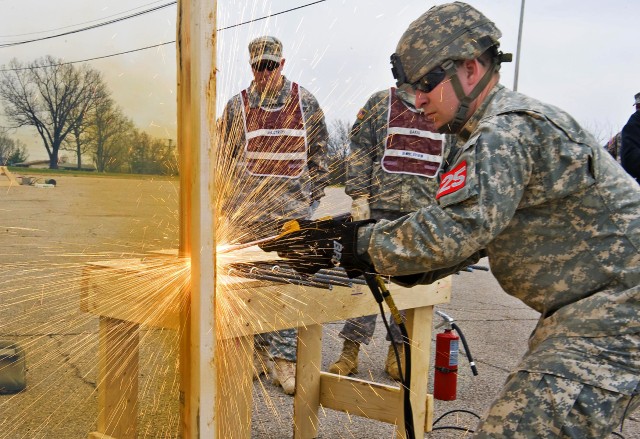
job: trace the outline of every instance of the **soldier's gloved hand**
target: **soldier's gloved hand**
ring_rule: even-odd
[[[298,271],[310,274],[315,273],[321,269],[340,266],[344,268],[351,279],[365,272],[373,272],[374,268],[357,256],[357,239],[358,229],[362,226],[376,222],[373,220],[353,221],[350,215],[338,218],[322,219],[312,221],[306,220],[297,220],[284,225],[282,234],[278,238],[258,245],[265,252],[277,251],[279,256],[290,260],[292,267]]]
[[[365,220],[370,219],[370,209],[368,199],[369,198],[365,196],[355,198],[352,202],[351,214],[355,222],[356,221]]]

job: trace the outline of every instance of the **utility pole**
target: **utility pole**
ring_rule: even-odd
[[[525,4],[525,0],[521,0],[521,5],[519,27],[517,45],[516,57],[515,68],[514,80],[513,91],[517,91],[519,71],[519,66],[521,47],[522,33],[524,12]]]

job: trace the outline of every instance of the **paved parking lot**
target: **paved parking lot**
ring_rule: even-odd
[[[28,389],[20,394],[0,396],[0,438],[83,438],[95,428],[97,416],[96,374],[97,366],[97,318],[79,311],[79,284],[82,266],[89,261],[139,255],[149,250],[177,246],[177,222],[178,190],[175,181],[58,177],[56,189],[23,186],[0,190],[0,339],[16,340],[26,348],[28,367]],[[455,318],[469,341],[480,375],[473,378],[465,358],[461,357],[457,401],[436,403],[436,417],[453,409],[466,409],[481,415],[499,390],[508,372],[523,354],[528,336],[536,322],[537,314],[503,292],[489,272],[478,271],[454,276],[453,301],[441,308]],[[174,438],[179,436],[177,357],[177,332],[168,330],[145,329],[141,332],[139,437]],[[254,382],[254,408],[252,436],[256,438],[292,438],[292,400],[267,380]],[[321,414],[319,438],[376,438],[393,436],[393,426],[325,409]],[[383,371],[387,348],[383,324],[378,323],[373,342],[361,352],[359,378],[392,384]],[[341,342],[337,337],[343,323],[325,324],[323,347],[323,370],[327,368],[339,353]],[[347,211],[350,201],[341,189],[331,189],[317,215]],[[437,424],[473,428],[476,419],[466,414],[451,414]],[[629,415],[623,431],[625,438],[640,438],[638,414]],[[444,430],[427,435],[434,438],[462,438],[470,435],[460,431]]]

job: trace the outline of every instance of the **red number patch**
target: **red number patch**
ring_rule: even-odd
[[[447,173],[443,174],[440,186],[438,191],[436,194],[436,200],[443,196],[454,192],[464,187],[466,183],[467,175],[467,165],[465,160],[453,169]]]

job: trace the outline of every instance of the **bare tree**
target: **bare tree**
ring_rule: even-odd
[[[74,125],[60,148],[67,151],[72,151],[76,154],[77,169],[82,169],[82,157],[92,152],[95,148],[95,129],[91,129],[96,125],[99,116],[97,112],[100,105],[104,100],[109,98],[109,91],[104,83],[100,83],[97,87],[92,101],[84,116],[80,117],[77,113],[82,109],[74,108],[71,117],[79,122]]]
[[[131,172],[141,174],[171,175],[177,173],[177,155],[176,146],[172,139],[161,139],[152,137],[148,133],[137,130],[134,130],[131,137],[129,152],[129,156],[131,168]]]
[[[11,129],[26,126],[34,126],[42,139],[49,158],[51,170],[57,168],[59,151],[64,140],[77,124],[81,123],[94,98],[102,82],[100,74],[86,65],[77,69],[71,64],[63,64],[62,60],[49,56],[35,60],[26,66],[14,59],[2,73],[0,80],[0,97],[3,101],[7,120],[12,124]]]
[[[11,138],[6,134],[0,132],[0,166],[8,165],[24,161],[27,159],[28,155],[26,151],[26,145],[19,140],[15,140]]]
[[[329,156],[330,180],[330,184],[343,184],[346,179],[346,161],[349,151],[349,137],[351,125],[349,121],[341,119],[333,119],[328,127],[329,135],[327,146]]]
[[[120,107],[116,106],[114,102],[108,94],[102,94],[96,102],[90,129],[92,139],[91,144],[91,149],[96,167],[99,172],[114,171],[120,171],[127,161],[126,157],[129,143],[134,129],[134,125],[132,121],[124,115]]]

